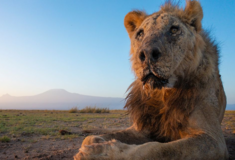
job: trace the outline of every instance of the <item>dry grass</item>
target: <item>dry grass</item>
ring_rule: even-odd
[[[80,111],[76,108],[78,107],[74,107],[70,109],[69,112],[70,113],[78,113]]]
[[[0,142],[4,142],[2,143],[6,142],[10,142],[10,138],[7,136],[2,136],[4,137],[0,137]]]
[[[222,126],[224,126],[226,130],[230,130],[230,131],[235,133],[235,118],[234,114],[235,116],[235,111],[226,111],[224,117],[222,124]]]
[[[82,113],[110,113],[110,112],[109,108],[101,108],[86,106],[88,107],[84,107],[86,108],[80,110],[79,112]]]
[[[109,122],[119,119],[127,118],[126,111],[112,111],[111,110],[109,114],[105,114],[110,110],[106,109],[102,109],[89,107],[84,110],[77,112],[76,107],[75,109],[77,113],[71,114],[72,113],[67,111],[45,110],[3,110],[0,113],[0,138],[6,136],[11,138],[24,137],[31,137],[36,136],[38,137],[43,136],[47,136],[51,138],[67,139],[70,138],[78,137],[80,133],[77,135],[78,130],[89,129],[100,127],[102,128],[107,127],[112,127],[115,123],[106,124],[107,120]],[[75,134],[63,136],[59,134],[59,130],[65,130],[71,132],[75,132]],[[5,141],[5,138],[2,140]],[[126,122],[129,123],[129,121]]]
[[[96,106],[94,107],[88,106],[84,108],[80,110],[79,111],[77,107],[74,107],[69,110],[69,113],[110,113],[110,112],[109,108],[97,108]]]

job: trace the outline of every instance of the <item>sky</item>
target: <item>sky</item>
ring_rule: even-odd
[[[131,68],[129,58],[130,41],[123,24],[124,17],[129,12],[135,9],[144,10],[149,14],[158,11],[164,0],[61,0],[0,0],[0,95],[9,94],[13,96],[24,96],[35,95],[51,89],[64,89],[70,92],[96,96],[113,97],[125,97],[128,86],[133,82],[135,78]],[[204,16],[202,23],[204,29],[211,31],[211,35],[219,45],[221,54],[220,65],[220,72],[229,104],[235,104],[235,85],[234,81],[235,77],[235,29],[235,0],[201,0]],[[185,7],[185,1],[181,1],[180,6]]]

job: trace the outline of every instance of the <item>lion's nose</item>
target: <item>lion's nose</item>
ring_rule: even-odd
[[[158,49],[154,49],[152,50],[148,50],[150,51],[144,50],[142,50],[139,55],[139,60],[140,58],[141,62],[144,62],[149,60],[153,62],[156,62],[160,56],[161,54],[159,50]]]
[[[140,62],[144,62],[146,58],[146,51],[141,51],[139,57],[139,59],[142,61]]]

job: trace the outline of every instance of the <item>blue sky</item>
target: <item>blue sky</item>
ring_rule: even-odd
[[[128,1],[122,0],[117,1],[99,0],[11,0],[0,0],[0,18],[1,22],[0,29],[0,96],[7,93],[14,96],[34,95],[50,89],[61,88],[71,92],[89,95],[112,97],[124,97],[126,89],[130,85],[134,78],[129,61],[129,50],[130,42],[123,24],[124,16],[130,11],[134,9],[144,10],[150,14],[155,11],[159,10],[160,5],[165,2],[162,0],[132,0]],[[200,0],[204,11],[203,28],[211,30],[211,34],[219,44],[221,53],[221,60],[220,69],[225,90],[227,95],[228,103],[235,103],[235,55],[234,51],[235,43],[234,41],[235,35],[234,29],[235,25],[235,0]],[[182,1],[180,4],[184,6],[186,2]]]

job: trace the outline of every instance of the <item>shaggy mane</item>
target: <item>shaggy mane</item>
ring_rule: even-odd
[[[127,108],[133,122],[139,131],[150,130],[150,138],[162,142],[166,142],[174,140],[180,139],[182,134],[190,131],[184,131],[188,123],[188,118],[192,112],[196,104],[201,97],[197,94],[195,94],[199,92],[192,86],[194,84],[187,84],[182,86],[181,84],[175,88],[177,89],[172,89],[168,91],[163,95],[161,90],[154,91],[154,93],[150,96],[147,95],[142,88],[142,82],[135,80],[129,88],[129,93],[126,98],[126,103],[125,108]]]

